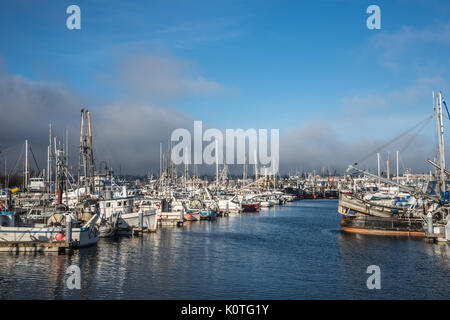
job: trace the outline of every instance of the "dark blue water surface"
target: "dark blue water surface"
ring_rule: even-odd
[[[142,237],[123,237],[115,239],[101,239],[97,246],[80,250],[70,255],[46,254],[0,253],[0,297],[10,299],[182,299],[416,299],[450,299],[450,246],[446,244],[432,244],[419,239],[347,234],[340,231],[336,200],[304,200],[256,213],[220,218],[214,222],[202,221],[193,223],[182,228],[164,228],[153,234],[146,234]],[[81,289],[68,289],[66,283],[66,268],[74,264],[81,268]],[[379,265],[381,272],[381,290],[369,290],[365,284],[369,276],[366,272],[369,265]]]

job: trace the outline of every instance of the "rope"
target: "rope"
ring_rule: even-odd
[[[415,139],[419,134],[430,122],[427,121],[423,123],[421,127],[419,127],[418,131],[413,135],[411,137],[406,143],[404,147],[400,150],[400,152],[404,151]],[[430,120],[431,120],[431,118],[427,119]]]
[[[382,145],[374,151],[370,153],[363,158],[356,162],[355,165],[366,160],[384,148],[399,140],[401,138],[405,136],[411,131],[427,122],[428,121],[433,118],[434,115],[431,115],[426,118],[415,125],[409,128],[397,136]]]
[[[39,167],[34,154],[32,150],[31,146],[29,147],[33,158],[36,166],[38,170],[38,172],[37,176],[39,176],[41,171]]]
[[[13,171],[15,172],[19,162],[20,162],[21,159],[24,151],[24,148],[21,148],[21,152],[18,159],[17,160],[15,165],[10,171],[8,175],[9,177]]]

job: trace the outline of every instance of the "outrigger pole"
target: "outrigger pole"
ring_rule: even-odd
[[[347,172],[351,171],[349,170],[354,170],[365,175],[370,177],[384,182],[388,184],[396,186],[408,192],[413,195],[423,196],[424,197],[430,199],[434,201],[439,201],[439,198],[435,196],[430,195],[420,191],[415,188],[403,185],[394,181],[395,180],[389,180],[385,178],[360,169],[352,165],[350,165],[346,171]]]

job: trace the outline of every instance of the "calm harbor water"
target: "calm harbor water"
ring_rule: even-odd
[[[231,299],[450,299],[450,246],[446,244],[431,244],[419,239],[346,234],[340,231],[336,200],[305,200],[255,213],[223,218],[213,222],[195,222],[182,228],[166,228],[142,237],[123,237],[115,239],[101,239],[97,246],[80,250],[70,255],[46,254],[0,254],[0,298],[9,299]],[[366,281],[369,275],[365,271],[369,265],[378,265],[381,270],[381,290],[367,290]],[[73,263],[81,268],[81,290],[68,290],[66,270]]]

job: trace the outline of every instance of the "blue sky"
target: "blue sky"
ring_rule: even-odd
[[[93,110],[122,101],[145,101],[162,108],[170,108],[220,128],[280,128],[282,132],[294,131],[306,126],[315,127],[319,130],[328,130],[346,143],[358,143],[361,138],[388,139],[431,113],[431,90],[448,90],[450,59],[450,4],[445,1],[337,1],[174,1],[2,1],[0,16],[1,39],[0,56],[9,73],[35,83],[53,84],[64,88],[90,105]],[[65,10],[72,3],[81,7],[81,30],[67,30]],[[366,9],[371,3],[381,7],[381,30],[368,30],[366,26]],[[165,76],[169,73],[165,94],[159,96],[157,80],[137,90],[146,80],[146,71],[157,78]],[[153,66],[161,66],[153,75]]]

